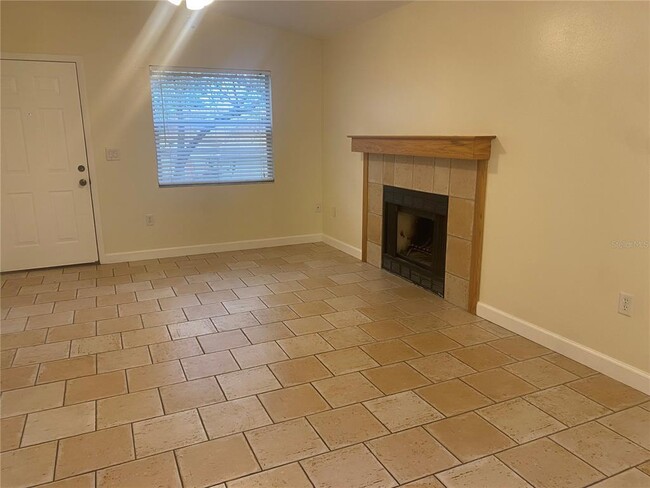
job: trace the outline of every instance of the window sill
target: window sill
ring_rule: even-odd
[[[275,178],[271,180],[249,181],[210,182],[208,183],[188,183],[166,184],[158,184],[159,189],[170,188],[181,188],[185,187],[208,186],[228,186],[232,185],[236,186],[245,185],[250,185],[269,184],[275,182]]]

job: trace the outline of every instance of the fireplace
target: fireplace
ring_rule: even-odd
[[[351,137],[351,151],[363,153],[363,180],[361,255],[363,261],[379,268],[385,268],[443,296],[447,302],[474,313],[479,298],[484,217],[488,170],[493,136],[382,136],[360,135]],[[403,192],[404,197],[396,197],[396,192]]]
[[[399,275],[418,285],[431,290],[442,297],[444,293],[447,229],[448,196],[422,192],[390,186],[383,186],[383,213],[382,268]]]

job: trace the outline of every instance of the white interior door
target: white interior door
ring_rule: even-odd
[[[98,257],[88,169],[76,67],[75,63],[13,60],[1,60],[1,161],[1,219],[0,223],[1,241],[0,265],[3,271],[46,267],[96,261]]]

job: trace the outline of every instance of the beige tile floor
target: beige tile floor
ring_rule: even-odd
[[[650,398],[580,364],[450,305],[432,294],[322,244],[303,245],[106,265],[90,265],[8,274],[2,276],[1,375],[1,487],[101,487],[320,487],[341,488],[398,486],[447,488],[492,487],[650,487]]]

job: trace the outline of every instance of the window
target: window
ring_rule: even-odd
[[[271,81],[269,72],[207,70],[203,69],[150,67],[150,74],[154,131],[156,144],[159,186],[178,185],[274,181],[272,147]]]

